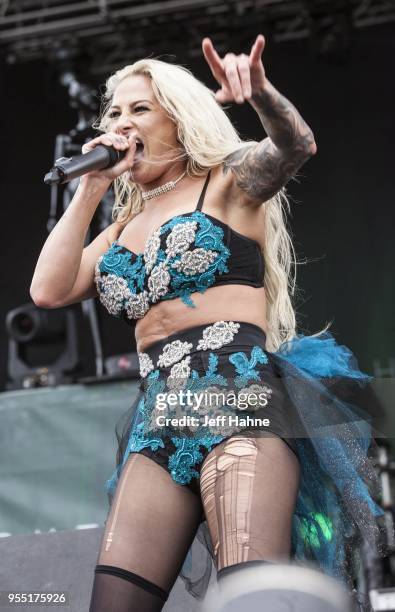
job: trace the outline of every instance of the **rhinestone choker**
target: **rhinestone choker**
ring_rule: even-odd
[[[185,172],[174,181],[170,181],[163,185],[153,189],[145,192],[141,192],[142,199],[145,201],[151,199],[169,191],[175,188],[176,184],[185,176],[186,172]]]

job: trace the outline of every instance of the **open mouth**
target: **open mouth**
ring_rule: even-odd
[[[143,156],[144,149],[144,145],[143,143],[140,139],[136,139],[136,157],[140,157]]]

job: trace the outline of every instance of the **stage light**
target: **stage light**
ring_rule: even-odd
[[[52,310],[42,309],[29,302],[8,312],[6,319],[6,328],[9,338],[8,365],[8,374],[11,381],[7,383],[6,388],[11,389],[51,386],[72,382],[73,378],[69,375],[78,365],[77,331],[74,312],[70,309],[56,309]]]

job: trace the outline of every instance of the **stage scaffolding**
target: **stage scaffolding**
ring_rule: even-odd
[[[219,50],[245,48],[258,31],[263,31],[276,42],[304,38],[331,31],[346,37],[351,28],[360,28],[395,21],[395,0],[169,0],[154,1],[130,0],[0,0],[0,53],[9,63],[41,59],[56,59],[60,49],[67,49],[71,56],[78,57],[82,53],[88,58],[92,74],[104,74],[128,60],[142,57],[151,52],[176,54],[182,57],[193,57],[201,54],[201,39],[208,33],[213,37]]]

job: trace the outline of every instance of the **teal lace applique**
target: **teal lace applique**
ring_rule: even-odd
[[[207,429],[203,428],[192,438],[181,436],[174,436],[174,430],[161,426],[159,436],[157,431],[150,430],[157,393],[164,392],[166,381],[160,378],[160,370],[156,369],[148,375],[144,382],[144,397],[138,405],[135,423],[129,441],[124,460],[125,462],[129,452],[138,451],[148,447],[155,451],[165,447],[164,440],[168,435],[177,449],[175,453],[169,456],[168,465],[173,479],[181,484],[187,484],[194,478],[198,478],[199,473],[196,469],[196,464],[203,459],[199,447],[203,446],[210,451],[213,445],[222,441],[224,436],[206,433]],[[202,377],[193,369],[186,385],[192,392],[201,391],[214,384],[226,386],[227,378],[217,373],[218,357],[213,353],[209,354],[209,366]]]
[[[174,267],[179,265],[184,254],[178,254],[170,259],[167,265],[171,272],[171,285],[172,289],[161,299],[171,299],[175,297],[180,297],[185,304],[191,307],[196,307],[189,295],[195,292],[204,293],[215,281],[215,275],[228,272],[227,261],[230,255],[230,250],[224,245],[223,241],[224,233],[222,229],[214,225],[201,211],[196,211],[187,217],[177,216],[170,221],[161,228],[161,234],[171,231],[176,225],[198,221],[199,227],[195,234],[194,249],[191,248],[187,250],[192,253],[198,249],[215,252],[216,254],[214,261],[207,260],[205,271],[192,274],[188,274]],[[164,261],[165,257],[163,250],[159,250],[157,262]]]
[[[196,308],[196,306],[192,300],[190,296],[190,293],[186,290],[180,290],[179,293],[179,297],[181,297],[182,302],[188,306],[194,308]]]
[[[149,447],[151,450],[156,451],[160,448],[164,448],[164,443],[162,439],[157,437],[156,438],[146,437],[144,431],[144,422],[141,422],[133,428],[125,455],[125,460],[130,452],[137,452],[145,448]]]
[[[214,353],[211,352],[209,355],[209,363],[208,368],[205,373],[201,380],[204,386],[211,385],[220,385],[227,386],[227,378],[222,375],[217,373],[218,363],[218,356]]]
[[[163,440],[159,437],[154,437],[146,436],[145,431],[145,422],[144,417],[146,413],[146,404],[143,397],[137,406],[135,420],[121,464],[116,469],[112,475],[111,478],[106,481],[106,489],[108,493],[114,494],[119,478],[121,471],[126,463],[131,452],[138,452],[145,448],[149,448],[154,451],[165,447]]]
[[[164,444],[162,437],[158,437],[158,434],[154,432],[151,425],[152,419],[152,414],[155,407],[156,395],[164,390],[165,384],[163,380],[159,380],[159,370],[155,370],[147,377],[148,381],[148,386],[145,394],[138,405],[134,425],[129,439],[128,446],[125,453],[124,462],[126,461],[128,453],[133,451],[138,452],[144,448],[148,447],[155,451],[160,448],[164,448]]]
[[[153,431],[152,416],[154,410],[156,410],[156,399],[158,394],[164,392],[166,385],[166,381],[160,378],[160,373],[159,368],[153,371],[144,379],[143,386],[145,392],[141,408],[139,403],[139,409],[140,417],[143,422],[145,434],[149,437]]]
[[[218,357],[213,353],[209,353],[209,364],[207,369],[201,377],[196,370],[192,370],[187,383],[186,388],[192,392],[196,392],[203,391],[211,386],[227,386],[228,382],[226,377],[217,372],[218,362]]]
[[[156,369],[151,372],[143,381],[143,387],[145,391],[145,396],[147,400],[147,410],[150,410],[155,407],[156,397],[157,394],[163,392],[166,384],[164,380],[160,378],[160,370]]]
[[[166,254],[164,250],[163,249],[159,249],[158,252],[155,262],[156,265],[166,260]]]
[[[191,216],[198,221],[200,228],[196,234],[195,243],[197,247],[211,250],[215,250],[219,252],[219,262],[217,259],[216,266],[220,273],[227,272],[226,261],[230,253],[229,249],[223,245],[223,240],[224,234],[223,229],[213,224],[211,220],[207,218],[204,214],[199,211],[194,211],[196,212]]]
[[[234,382],[237,387],[242,387],[247,384],[250,379],[255,380],[260,380],[259,372],[254,368],[258,363],[263,364],[268,364],[268,358],[265,352],[258,346],[253,346],[249,360],[245,352],[236,352],[229,356],[229,361],[234,365],[238,375],[235,377]]]
[[[202,460],[203,456],[198,447],[203,446],[209,451],[211,450],[213,445],[223,441],[223,436],[207,435],[200,438],[184,438],[172,437],[171,439],[177,450],[174,454],[169,457],[168,464],[172,478],[180,484],[189,484],[193,478],[199,478],[199,473],[195,468],[196,464]]]
[[[144,290],[146,271],[142,254],[136,256],[130,252],[121,252],[123,247],[114,242],[109,249],[104,255],[99,267],[101,273],[115,274],[115,275],[126,279],[128,286],[132,293]],[[135,256],[135,262],[131,261]]]

